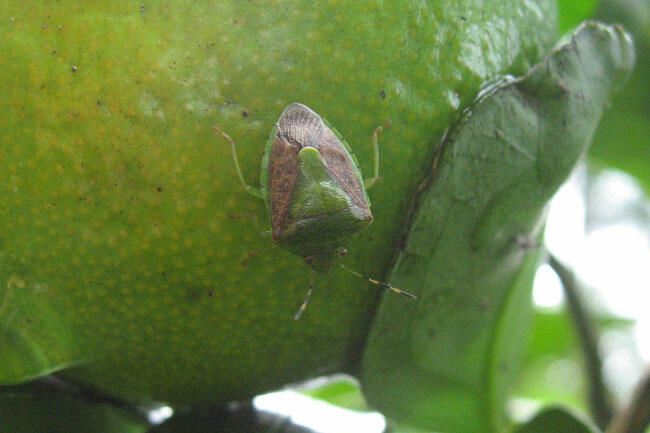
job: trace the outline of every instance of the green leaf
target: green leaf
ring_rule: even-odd
[[[580,415],[568,408],[558,407],[552,407],[543,410],[527,423],[518,428],[514,433],[599,433],[600,431],[597,427]]]
[[[40,384],[36,385],[31,383],[23,386],[0,387],[0,433],[61,433],[76,432],[99,433],[142,433],[147,429],[148,425],[144,417],[138,416],[131,410],[87,398],[82,394],[68,392],[64,386],[60,390],[58,385]]]
[[[314,389],[301,391],[305,395],[322,400],[334,405],[351,410],[361,411],[365,411],[369,410],[362,393],[359,387],[351,380],[342,379],[333,381]]]
[[[591,17],[598,3],[598,0],[582,0],[578,1],[574,0],[558,0],[558,18],[560,30],[563,33],[572,29],[585,20]]]
[[[0,289],[0,349],[0,384],[15,384],[48,374],[75,364],[78,358],[74,351],[76,346],[68,331],[62,323],[60,312],[48,286],[39,282],[12,275]]]
[[[516,396],[547,403],[561,401],[574,407],[587,410],[587,380],[585,373],[583,353],[579,345],[574,326],[573,320],[565,310],[551,311],[544,309],[535,311],[523,359],[521,373],[517,376]],[[633,320],[608,315],[595,318],[601,331],[605,332],[613,330],[626,331],[634,324]]]
[[[445,143],[442,155],[432,169],[433,184],[422,196],[404,248],[399,257],[391,281],[398,287],[420,287],[418,303],[407,303],[393,297],[384,297],[364,354],[361,381],[369,404],[399,421],[445,432],[492,432],[504,426],[504,401],[524,343],[530,310],[530,289],[541,251],[531,252],[526,239],[535,239],[544,224],[545,205],[584,153],[612,89],[625,79],[634,61],[633,48],[629,37],[620,27],[589,23],[580,27],[569,43],[554,50],[547,59],[522,78],[504,80],[488,89]]]
[[[586,380],[582,366],[581,354],[573,322],[565,310],[556,312],[535,311],[529,333],[529,337],[523,358],[521,371],[517,378],[516,395],[523,398],[542,402],[555,402],[560,401],[582,409],[586,409]],[[566,384],[569,377],[570,383]]]
[[[550,356],[560,358],[569,356],[575,352],[578,342],[571,318],[565,310],[557,311],[541,311],[537,310],[534,314],[531,328],[529,333],[530,337],[527,346],[524,362],[528,362],[533,361]],[[556,338],[561,334],[564,338]]]
[[[564,309],[558,311],[543,308],[535,310],[526,351],[524,362],[534,361],[541,358],[552,357],[562,358],[572,355],[578,347],[578,341],[573,321],[568,312]],[[626,331],[635,324],[634,320],[602,313],[594,318],[600,330],[605,331],[615,330]],[[556,338],[561,334],[564,338]]]

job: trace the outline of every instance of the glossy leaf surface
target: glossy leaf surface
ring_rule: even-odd
[[[443,154],[431,169],[431,186],[422,198],[391,279],[396,286],[419,287],[419,302],[410,304],[385,296],[365,351],[361,378],[369,403],[397,420],[436,430],[454,432],[496,431],[503,426],[504,403],[525,338],[530,306],[530,292],[540,250],[534,250],[534,241],[543,225],[545,205],[585,152],[612,90],[625,80],[634,62],[634,50],[629,36],[619,27],[590,23],[580,26],[569,43],[553,50],[546,60],[521,78],[503,80],[485,91],[482,98],[470,108],[466,117],[445,140]]]

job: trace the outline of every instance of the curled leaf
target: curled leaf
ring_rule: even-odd
[[[361,378],[368,402],[396,420],[440,431],[467,432],[491,432],[504,425],[504,400],[525,340],[530,307],[530,288],[541,252],[534,243],[543,226],[546,204],[585,152],[612,90],[623,82],[635,61],[631,38],[620,27],[589,23],[579,26],[570,42],[553,50],[545,60],[520,78],[502,80],[486,90],[443,144],[443,152],[433,168],[431,186],[421,197],[403,250],[390,280],[398,287],[420,287],[418,303],[407,303],[388,297],[384,298],[364,353]]]

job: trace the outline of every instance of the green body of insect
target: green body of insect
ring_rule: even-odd
[[[338,131],[312,110],[302,104],[294,103],[286,107],[276,123],[265,149],[261,170],[261,188],[257,189],[246,185],[238,163],[234,142],[231,138],[216,127],[213,129],[231,142],[235,166],[241,182],[249,193],[265,200],[270,220],[272,241],[279,246],[301,256],[319,273],[325,273],[338,263],[346,251],[344,247],[373,222],[373,218],[366,190],[378,180],[378,154],[377,135],[384,127],[377,128],[373,134],[375,161],[374,176],[364,182],[358,167],[358,163],[351,150]],[[343,268],[373,283],[410,297],[414,296],[393,287],[357,273]],[[311,292],[311,287],[306,299],[296,317],[303,311]]]
[[[342,248],[373,222],[369,202],[357,162],[348,146],[337,131],[326,123],[320,116],[304,105],[295,103],[288,106],[282,113],[267,144],[263,160],[261,176],[262,193],[265,198],[270,217],[272,240],[281,247],[306,258],[317,272],[326,272],[341,258]]]

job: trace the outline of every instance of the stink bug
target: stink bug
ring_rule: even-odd
[[[265,200],[270,220],[272,241],[280,247],[305,258],[305,262],[319,273],[326,273],[338,264],[345,270],[370,282],[399,294],[416,299],[416,296],[348,269],[339,261],[346,253],[345,246],[372,223],[373,218],[366,190],[379,179],[378,168],[379,164],[377,134],[390,124],[390,120],[372,133],[374,153],[374,176],[364,181],[351,150],[341,135],[313,110],[300,103],[291,103],[281,114],[266,145],[261,168],[261,188],[255,188],[246,184],[240,168],[233,139],[214,125],[213,130],[230,142],[236,171],[242,185],[251,195]],[[308,293],[294,319],[298,319],[306,307],[312,292],[313,273]]]

